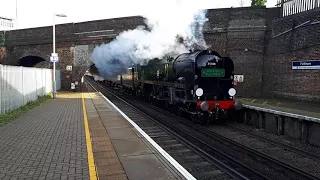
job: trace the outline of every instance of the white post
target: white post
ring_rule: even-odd
[[[55,70],[55,62],[53,62],[53,99],[56,99],[56,85]],[[55,14],[53,14],[53,53],[55,53]]]
[[[62,14],[53,14],[53,52],[54,54],[52,55],[55,55],[56,51],[55,53],[55,16],[62,17],[67,17],[66,15]],[[56,83],[55,70],[56,70],[55,63],[55,59],[53,62],[53,99],[57,98],[56,97]]]
[[[16,28],[14,29],[18,29],[18,0],[16,0]]]

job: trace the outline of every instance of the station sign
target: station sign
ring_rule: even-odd
[[[71,83],[71,89],[74,90],[75,88],[75,83]]]
[[[234,81],[237,82],[243,82],[244,80],[244,75],[234,75]]]
[[[66,70],[68,71],[72,71],[72,66],[68,66],[70,65],[66,66]]]
[[[50,57],[50,62],[59,62],[59,58],[57,53],[52,53]]]
[[[292,64],[292,69],[310,69],[308,70],[315,69],[320,69],[320,60],[308,60],[306,61],[293,61]]]

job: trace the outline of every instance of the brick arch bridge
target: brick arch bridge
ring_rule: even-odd
[[[91,63],[91,54],[96,46],[112,41],[119,33],[129,29],[133,29],[140,25],[144,25],[144,18],[135,16],[133,17],[128,17],[95,21],[80,23],[73,23],[58,25],[56,25],[56,52],[59,56],[60,62],[56,64],[56,68],[61,70],[62,89],[70,89],[70,83],[76,81],[80,81],[80,79],[90,67]],[[22,58],[29,56],[34,56],[44,59],[45,61],[35,64],[35,67],[44,68],[52,68],[52,64],[49,60],[53,50],[52,41],[52,26],[45,27],[25,29],[6,32],[6,42],[5,47],[2,47],[0,53],[0,63],[7,65],[19,65]],[[73,66],[72,71],[67,71],[66,66]]]

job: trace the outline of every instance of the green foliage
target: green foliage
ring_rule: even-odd
[[[40,105],[43,102],[47,100],[52,98],[53,96],[51,92],[50,94],[43,96],[39,96],[37,100],[28,102],[27,104],[17,109],[4,114],[1,114],[0,117],[0,126],[2,126],[19,117],[23,113],[28,111],[35,107]]]
[[[265,6],[265,5],[267,1],[268,0],[251,0],[251,7],[260,6]]]

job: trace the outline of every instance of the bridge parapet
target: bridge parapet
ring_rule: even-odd
[[[119,33],[129,29],[134,29],[140,25],[145,25],[143,17],[137,16],[127,17],[94,21],[56,25],[56,42],[77,42],[87,40],[93,41],[98,40],[102,41],[115,38]],[[53,30],[52,26],[48,26],[44,27],[17,30],[10,31],[6,33],[6,46],[19,46],[24,45],[45,44],[49,44],[53,42],[52,38]]]

